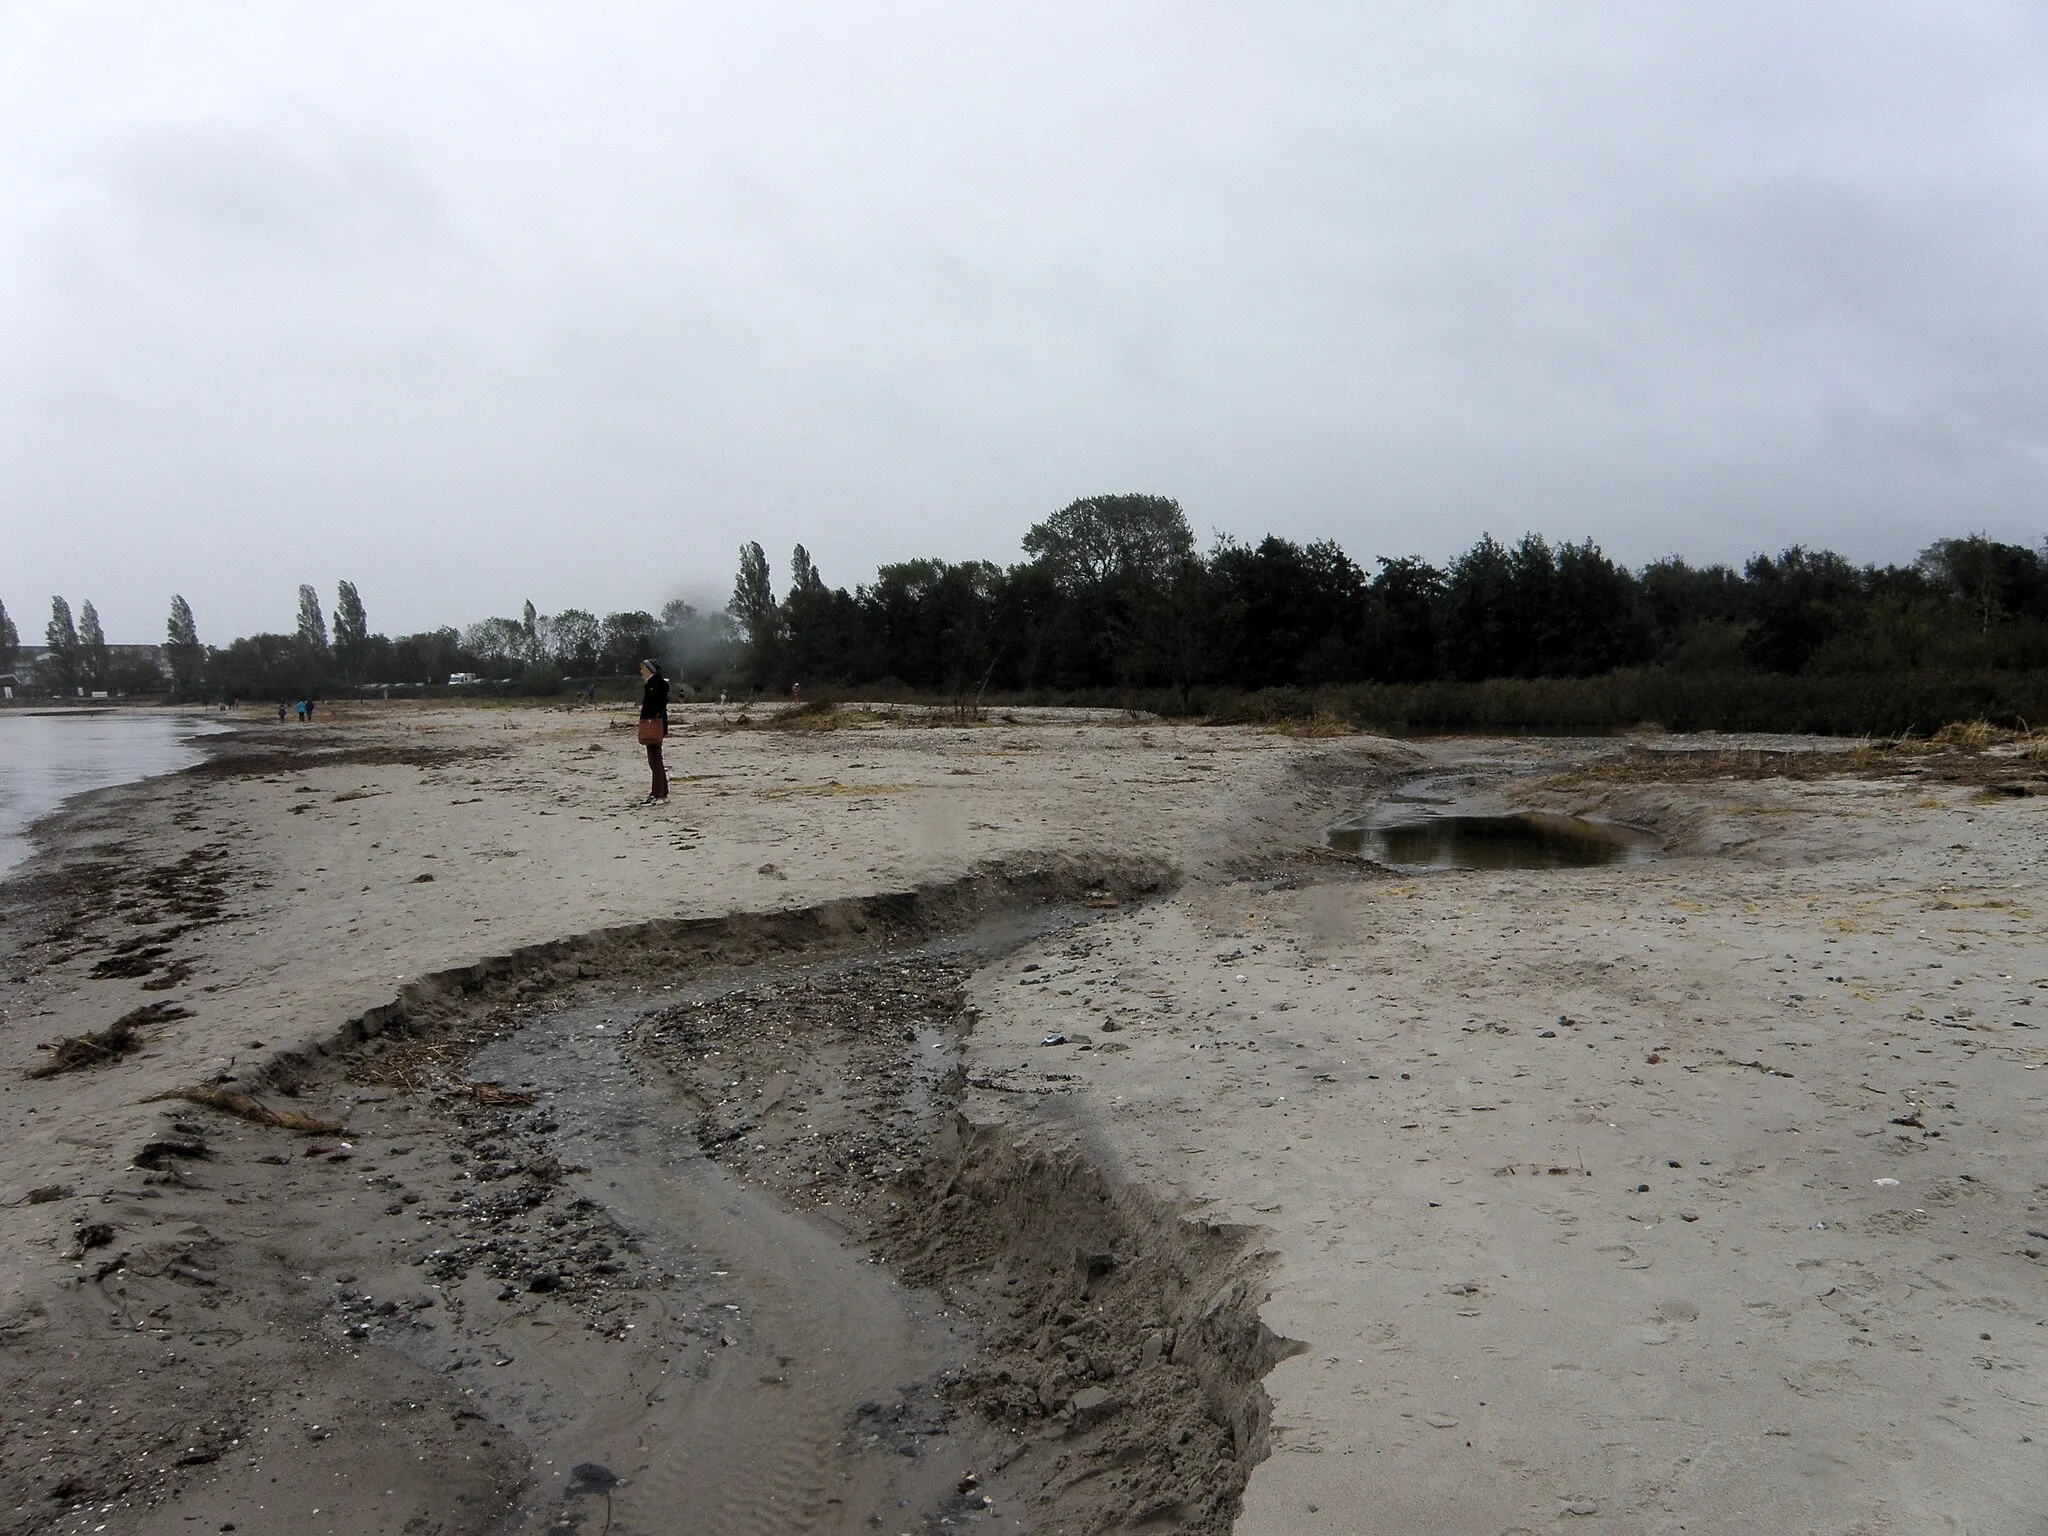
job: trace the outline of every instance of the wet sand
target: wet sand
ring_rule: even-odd
[[[4,1178],[14,1239],[0,1255],[0,1349],[12,1400],[0,1477],[12,1529],[397,1531],[875,1529],[1371,1531],[2036,1529],[2040,1472],[2038,1158],[2041,799],[1889,778],[1526,786],[1617,743],[1391,743],[1033,716],[971,728],[728,729],[709,711],[671,747],[672,805],[642,807],[629,721],[601,712],[367,709],[312,728],[250,728],[198,771],[94,795],[44,825],[43,850],[5,889]],[[1401,876],[1329,853],[1322,835],[1413,779],[1453,773],[1463,794],[1643,825],[1670,847],[1650,865]],[[140,1049],[92,1069],[32,1080],[46,1040],[93,1031],[155,1003]],[[205,1083],[346,1126],[309,1137],[150,1096]]]

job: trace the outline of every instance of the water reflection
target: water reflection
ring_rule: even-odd
[[[1331,848],[1397,867],[1420,869],[1561,869],[1632,863],[1655,857],[1661,846],[1653,836],[1635,829],[1542,812],[1521,812],[1497,815],[1409,815],[1333,830],[1327,838]]]

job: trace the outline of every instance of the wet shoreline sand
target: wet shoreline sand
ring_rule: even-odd
[[[727,1415],[799,1506],[705,1504],[702,1529],[938,1529],[1229,1529],[1278,1530],[1916,1528],[1937,1505],[1979,1530],[2017,1529],[2041,1475],[2020,1380],[2036,1366],[2024,1132],[2038,1108],[2027,1049],[2042,801],[1892,780],[1567,784],[1536,803],[1651,826],[1675,848],[1653,867],[1394,877],[1325,853],[1321,834],[1403,778],[1457,768],[1487,794],[1615,752],[1616,743],[1391,743],[1041,717],[977,727],[687,732],[671,751],[677,803],[638,808],[629,733],[605,712],[369,710],[301,733],[247,731],[199,771],[102,795],[62,813],[6,897],[7,1181],[16,1237],[0,1267],[0,1344],[18,1402],[0,1472],[21,1530],[263,1528],[276,1497],[312,1530],[659,1529],[661,1438],[720,1370],[735,1403],[799,1393],[831,1338],[791,1351],[714,1316],[769,1280],[663,1250],[604,1160],[504,1051],[619,1020],[635,1091],[677,1106],[677,1184],[723,1179],[899,1281],[925,1319],[906,1392],[780,1440]],[[116,1064],[29,1083],[43,1040],[102,1028],[150,1001],[180,1009]],[[347,1135],[300,1137],[149,1095],[205,1082],[346,1125]],[[903,949],[1016,912],[1058,910],[1053,929],[1012,933],[937,980]],[[857,996],[823,980],[837,964],[914,1017],[827,1036]],[[704,1018],[662,1019],[661,989],[715,978]]]

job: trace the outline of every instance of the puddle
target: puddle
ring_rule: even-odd
[[[1640,862],[1657,857],[1662,847],[1656,836],[1638,829],[1543,812],[1496,814],[1417,814],[1405,811],[1378,817],[1364,824],[1334,828],[1326,838],[1331,848],[1402,869],[1567,869]]]

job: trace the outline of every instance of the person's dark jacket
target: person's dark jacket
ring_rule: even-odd
[[[664,675],[657,673],[645,682],[639,719],[645,720],[660,719],[666,729],[668,723],[668,705],[670,684]]]

